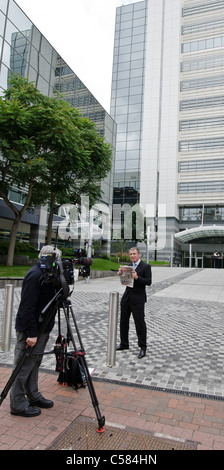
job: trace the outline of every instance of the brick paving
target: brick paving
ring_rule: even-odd
[[[138,362],[135,331],[131,326],[131,349],[117,354],[115,367],[109,368],[105,365],[107,342],[107,322],[108,292],[112,287],[109,280],[100,282],[101,292],[96,289],[97,282],[91,280],[91,286],[80,283],[72,297],[75,301],[78,321],[85,346],[88,365],[94,368],[93,381],[101,412],[106,418],[106,424],[124,428],[130,427],[172,439],[193,441],[199,450],[224,450],[224,414],[223,355],[224,351],[222,301],[203,301],[201,297],[191,300],[189,294],[189,283],[197,282],[198,276],[204,276],[204,270],[171,271],[164,267],[163,279],[155,282],[149,292],[147,319],[149,332],[149,345],[146,358]],[[69,387],[64,388],[58,383],[54,357],[45,355],[40,374],[40,389],[45,397],[54,400],[54,407],[48,410],[43,410],[40,416],[32,418],[13,417],[9,412],[9,397],[7,396],[0,407],[0,450],[45,450],[77,417],[82,416],[97,420],[87,387],[76,392]],[[13,358],[14,334],[12,329],[12,345],[9,352],[0,351],[0,390],[2,390],[11,374],[11,366]],[[16,288],[14,307],[15,312],[20,296]],[[208,290],[207,280],[203,277],[204,288]],[[223,276],[223,272],[216,273],[213,269],[212,274]],[[177,287],[175,292],[176,298],[172,293],[173,286]],[[178,293],[185,287],[181,298]],[[198,285],[203,285],[199,278]],[[120,289],[117,284],[112,286]]]

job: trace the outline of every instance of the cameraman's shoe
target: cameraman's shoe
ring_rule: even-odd
[[[43,397],[38,400],[30,403],[31,406],[36,406],[40,408],[49,408],[53,407],[54,404],[53,401],[45,399],[46,398],[43,398]]]
[[[12,416],[13,415],[25,417],[33,417],[37,416],[41,414],[41,410],[32,406],[28,406],[25,410],[16,412],[11,411]]]

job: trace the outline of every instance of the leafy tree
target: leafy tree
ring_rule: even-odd
[[[14,217],[7,259],[7,264],[12,266],[16,236],[19,224],[25,212],[30,205],[43,204],[50,201],[51,208],[49,222],[48,233],[51,233],[51,225],[53,217],[53,208],[55,203],[74,202],[74,197],[77,200],[83,187],[81,182],[85,181],[85,189],[92,188],[92,194],[98,195],[97,184],[94,188],[94,183],[105,176],[110,169],[111,159],[111,149],[99,135],[93,123],[82,117],[77,110],[60,97],[52,98],[43,95],[30,83],[20,76],[12,75],[9,81],[9,87],[0,100],[0,169],[1,173],[0,190],[0,195],[13,213]],[[20,209],[13,204],[8,197],[9,189],[14,186],[24,190],[24,201]]]

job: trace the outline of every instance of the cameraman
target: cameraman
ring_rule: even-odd
[[[10,406],[11,414],[27,417],[38,416],[41,412],[40,408],[49,408],[53,406],[53,402],[44,398],[38,388],[38,373],[42,358],[43,353],[49,337],[49,334],[54,325],[54,316],[40,336],[37,342],[38,332],[41,325],[39,321],[40,314],[44,308],[52,299],[56,292],[54,287],[44,282],[44,274],[41,268],[41,262],[44,255],[56,253],[56,259],[61,258],[61,251],[51,246],[44,246],[39,253],[39,259],[36,264],[28,272],[24,278],[21,293],[21,299],[16,318],[16,322],[15,326],[17,339],[14,356],[14,366],[15,368],[28,346],[35,347],[34,355],[27,356],[12,386],[10,396]]]

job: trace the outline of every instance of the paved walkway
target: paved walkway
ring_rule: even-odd
[[[71,297],[73,308],[86,353],[86,357],[89,368],[94,370],[92,377],[100,407],[101,413],[105,415],[107,425],[124,429],[131,428],[174,439],[193,441],[198,449],[224,449],[224,340],[223,336],[224,270],[154,267],[153,272],[153,285],[147,289],[148,302],[146,308],[146,317],[148,329],[148,341],[147,356],[141,360],[137,359],[138,351],[135,329],[132,320],[130,328],[130,351],[117,352],[115,365],[108,368],[107,361],[109,292],[119,292],[120,296],[124,290],[117,277],[91,280],[87,285],[83,279],[77,282]],[[11,416],[9,412],[9,396],[4,400],[0,408],[0,441],[1,449],[45,449],[81,415],[95,420],[95,414],[87,387],[76,392],[69,388],[63,388],[58,384],[54,355],[45,355],[40,375],[40,389],[46,397],[54,400],[55,406],[49,410],[43,410],[39,417],[29,419]],[[10,352],[0,351],[0,386],[2,390],[11,373],[15,338],[13,328]],[[57,325],[51,335],[47,350],[51,350],[57,335]],[[20,289],[16,288],[14,299],[14,316],[20,299]],[[0,302],[4,304],[4,290],[0,290]]]

